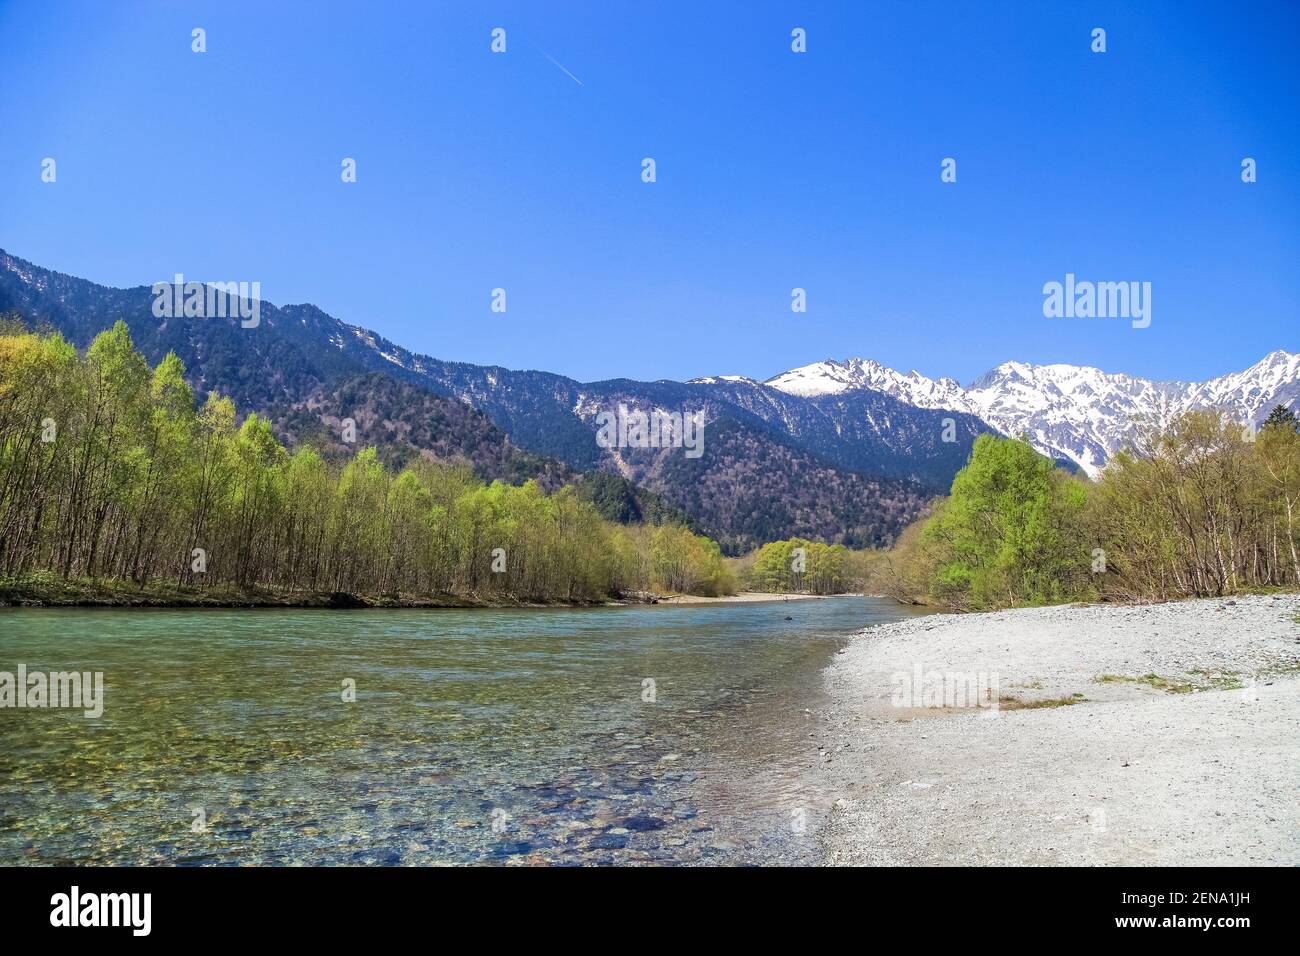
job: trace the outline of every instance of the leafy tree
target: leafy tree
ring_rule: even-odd
[[[1269,415],[1263,423],[1262,428],[1276,427],[1287,428],[1293,431],[1300,430],[1300,421],[1292,410],[1283,405],[1279,404],[1274,406]]]
[[[1128,601],[1228,594],[1243,589],[1300,585],[1300,435],[1281,414],[1255,434],[1221,411],[1192,411],[1171,422],[1142,422],[1130,446],[1114,456],[1098,480],[1088,485],[1050,469],[1021,444],[983,437],[977,441],[970,464],[955,479],[951,497],[935,506],[932,516],[905,532],[897,546],[875,564],[880,589],[906,600],[929,600],[968,609],[1107,597]]]
[[[944,600],[959,607],[980,608],[1047,603],[1069,599],[1084,578],[1088,566],[1082,518],[1087,496],[1083,486],[1060,471],[1025,442],[982,435],[975,442],[969,463],[956,475],[945,507],[932,518],[925,533],[944,547],[946,553],[937,570],[934,587]]]
[[[1270,414],[1270,420],[1257,436],[1258,459],[1263,481],[1271,495],[1282,518],[1283,538],[1285,542],[1285,554],[1289,554],[1294,584],[1300,584],[1300,556],[1297,544],[1297,526],[1300,522],[1300,434],[1295,427],[1294,414],[1289,420],[1273,421],[1274,416]],[[1276,524],[1272,538],[1274,546],[1271,562],[1278,563]]]
[[[540,481],[484,483],[458,453],[449,462],[416,457],[396,473],[372,445],[337,463],[305,445],[289,455],[266,417],[251,413],[241,421],[231,399],[211,393],[197,409],[178,356],[169,354],[152,370],[134,349],[125,324],[118,323],[95,339],[83,358],[58,335],[35,335],[11,323],[0,328],[0,573],[12,577],[50,569],[68,577],[129,579],[140,585],[167,577],[187,586],[349,591],[377,595],[448,595],[536,601],[595,601],[628,589],[728,593],[735,585],[716,544],[681,525],[623,527],[606,520],[591,500],[568,485],[549,495]],[[596,482],[606,504],[624,496],[645,515],[644,502],[627,481]]]

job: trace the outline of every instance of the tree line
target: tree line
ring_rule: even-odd
[[[627,590],[668,590],[701,594],[729,593],[735,586],[716,543],[679,525],[625,526],[609,522],[571,486],[547,495],[534,480],[517,486],[479,480],[469,464],[419,459],[398,471],[385,467],[373,448],[363,448],[344,462],[325,457],[308,444],[291,451],[278,441],[268,420],[254,413],[240,419],[232,400],[213,393],[197,406],[180,359],[170,353],[154,368],[135,350],[124,322],[97,336],[83,356],[58,334],[35,334],[13,325],[0,328],[0,576],[13,580],[41,570],[69,579],[163,581],[196,588],[218,585],[291,591],[338,591],[367,595],[445,595],[537,601],[600,600]]]
[[[1091,482],[1060,470],[1022,440],[980,436],[968,463],[954,479],[949,496],[937,504],[928,517],[910,526],[891,550],[873,557],[869,585],[902,600],[973,610],[1085,600],[1154,600],[1221,595],[1245,590],[1300,586],[1300,438],[1294,413],[1279,405],[1258,430],[1218,410],[1188,412],[1169,424],[1139,423],[1131,445],[1113,457],[1097,480]]]
[[[739,581],[749,590],[774,593],[783,592],[829,595],[844,593],[861,588],[864,570],[863,561],[867,552],[852,550],[842,544],[827,544],[800,538],[793,538],[788,540],[769,542],[737,562]]]

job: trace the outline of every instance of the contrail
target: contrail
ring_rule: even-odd
[[[537,48],[547,59],[568,76],[576,82],[580,87],[584,84],[577,77],[545,51],[538,47]]]

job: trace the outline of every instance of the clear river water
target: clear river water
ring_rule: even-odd
[[[888,601],[856,596],[821,600],[719,605],[499,610],[0,610],[0,671],[102,671],[105,709],[97,720],[70,709],[0,709],[0,860],[10,864],[347,865],[816,862],[813,834],[828,802],[807,773],[818,756],[807,735],[821,692],[820,669],[856,629],[915,613]]]

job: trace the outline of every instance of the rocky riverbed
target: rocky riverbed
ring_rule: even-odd
[[[824,674],[830,703],[813,717],[806,758],[832,802],[829,821],[817,834],[827,864],[1192,865],[1297,865],[1300,850],[1300,595],[1271,595],[1127,606],[1067,606],[965,615],[939,615],[870,627],[857,635]],[[943,679],[959,691],[978,676],[979,700],[908,696],[916,674]]]

